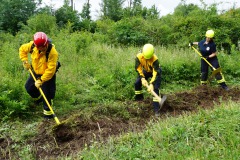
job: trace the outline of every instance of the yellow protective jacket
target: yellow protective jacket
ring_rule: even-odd
[[[42,82],[45,82],[49,80],[54,76],[56,69],[58,57],[58,53],[55,48],[53,44],[47,60],[46,55],[46,50],[45,52],[41,52],[36,48],[38,47],[34,47],[31,56],[31,62],[34,72],[39,75],[43,75],[41,77]],[[19,49],[19,54],[21,61],[27,61],[30,63],[28,60],[28,53],[30,52],[33,41],[29,41],[31,42],[22,45]]]
[[[151,79],[150,83],[153,83],[155,80],[159,70],[159,63],[158,58],[155,54],[149,59],[145,59],[143,55],[143,53],[138,53],[136,59],[135,64],[135,68],[138,73],[141,77],[145,77],[143,71],[144,69],[147,72],[149,72],[153,74],[152,78]]]

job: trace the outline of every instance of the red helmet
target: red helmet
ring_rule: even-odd
[[[47,35],[43,32],[36,32],[34,35],[33,40],[34,38],[34,43],[36,47],[45,47],[48,43],[48,39]]]

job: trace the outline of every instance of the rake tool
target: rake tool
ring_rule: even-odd
[[[198,55],[213,69],[211,76],[210,74],[210,79],[216,75],[218,73],[222,71],[221,67],[217,68],[217,69],[211,65],[212,64],[208,62],[206,58],[204,58],[200,52],[195,48],[192,46],[191,46]]]
[[[151,94],[156,98],[158,99],[160,106],[159,111],[161,109],[164,104],[165,100],[166,102],[167,96],[165,95],[164,94],[162,98],[156,94],[153,90],[150,90]],[[149,91],[149,85],[145,85],[145,86]]]
[[[39,90],[45,101],[48,107],[52,113],[55,121],[56,121],[57,125],[60,125],[61,124],[59,120],[55,114],[47,99],[44,93],[41,88],[40,86],[39,89]],[[35,82],[36,80],[36,79],[30,67],[29,71],[32,76],[34,80]]]

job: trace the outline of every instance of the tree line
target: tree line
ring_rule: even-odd
[[[57,34],[59,30],[68,28],[70,32],[78,32],[82,31],[92,33],[95,39],[100,42],[108,43],[113,45],[130,46],[128,45],[140,46],[146,43],[152,43],[155,45],[164,45],[166,46],[175,45],[179,47],[184,47],[191,41],[198,41],[204,38],[206,30],[211,29],[215,30],[215,41],[222,47],[229,51],[236,48],[238,46],[240,34],[240,8],[237,8],[233,5],[231,9],[219,13],[217,3],[208,6],[201,0],[203,7],[193,4],[186,4],[184,0],[181,1],[175,9],[173,13],[162,17],[160,12],[154,4],[151,8],[144,7],[141,0],[130,0],[128,6],[124,7],[123,4],[126,0],[102,0],[100,6],[100,12],[97,20],[92,20],[90,9],[91,5],[88,0],[86,0],[81,12],[75,10],[69,0],[64,0],[64,5],[57,9],[54,9],[53,6],[48,6],[39,7],[43,1],[39,0],[31,1],[33,0],[2,0],[0,7],[0,33],[8,33],[15,35],[22,32],[31,34],[37,31],[43,31],[51,35]]]

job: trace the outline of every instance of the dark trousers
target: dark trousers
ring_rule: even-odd
[[[135,84],[135,100],[142,100],[144,98],[142,92],[142,88],[141,77],[139,76],[136,80],[134,86]],[[162,71],[160,67],[158,73],[159,73],[156,77],[156,79],[153,83],[154,88],[154,92],[159,96],[159,91],[161,84],[161,77]],[[157,112],[158,112],[160,105],[159,107],[159,102],[155,102],[153,99],[153,103],[154,111]],[[153,76],[152,73],[144,71],[143,72],[146,80],[147,80]]]
[[[211,67],[209,65],[205,60],[201,59],[201,81],[203,82],[207,81],[208,77],[209,66],[211,69],[212,70],[214,69]],[[216,69],[220,67],[217,57],[213,57],[215,58],[210,58],[206,60]],[[221,73],[217,73],[215,76],[216,80],[220,83],[225,83],[225,80],[222,74]]]
[[[52,105],[51,102],[52,99],[54,99],[56,90],[56,74],[48,81],[44,82],[41,88],[47,99],[50,105]],[[30,73],[30,76],[27,81],[25,85],[26,90],[31,97],[33,98],[37,98],[41,95],[39,90],[35,87],[35,82],[33,78]],[[49,111],[50,111],[49,106],[48,108],[47,104],[43,98],[43,106],[44,110]],[[34,74],[34,75],[36,79],[40,77],[42,75],[38,75]]]

